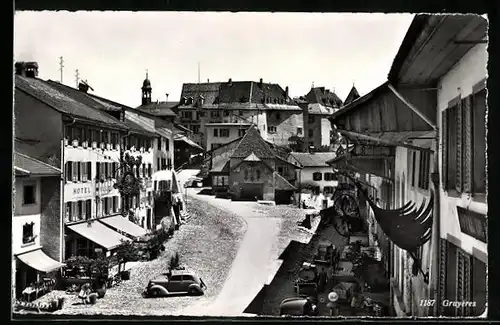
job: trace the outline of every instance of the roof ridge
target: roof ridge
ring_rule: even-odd
[[[14,151],[14,153],[24,157],[31,160],[38,162],[46,166],[54,169],[60,172],[62,170],[56,167],[46,163],[40,160],[22,153],[18,152],[19,151]]]

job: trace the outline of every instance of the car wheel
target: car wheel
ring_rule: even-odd
[[[189,290],[189,294],[192,295],[200,295],[201,293],[199,289],[195,288],[190,288]]]
[[[155,298],[160,296],[161,294],[160,290],[158,289],[155,289],[151,290],[151,296]]]

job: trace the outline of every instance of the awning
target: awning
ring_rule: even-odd
[[[42,272],[50,272],[66,265],[57,261],[51,258],[44,253],[41,248],[35,250],[17,255],[17,256],[22,262],[26,264],[32,268]]]
[[[91,241],[99,245],[108,250],[115,248],[121,244],[123,240],[129,240],[128,238],[120,234],[101,223],[93,221],[92,223],[85,222],[78,224],[68,226],[68,228]]]
[[[182,141],[194,148],[196,148],[200,150],[203,150],[203,148],[199,145],[185,136],[179,134],[174,137],[174,141]]]
[[[137,225],[130,221],[125,217],[121,215],[120,215],[99,219],[99,221],[109,226],[136,238],[144,235],[148,232],[145,229]]]

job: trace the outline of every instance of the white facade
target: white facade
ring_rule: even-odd
[[[320,191],[323,192],[326,186],[335,188],[338,184],[338,180],[325,180],[325,173],[333,173],[332,168],[333,167],[327,166],[323,167],[305,167],[296,171],[297,175],[297,182],[304,183],[302,182],[307,182],[311,181],[315,183],[320,187]],[[314,180],[314,173],[321,173],[321,180]]]
[[[40,242],[41,199],[40,186],[40,178],[16,178],[15,185],[15,193],[14,197],[15,201],[15,205],[14,214],[12,220],[12,253],[15,255],[36,249],[41,247]],[[31,204],[24,204],[24,192],[25,186],[34,187],[35,195],[35,203]],[[24,232],[24,228],[25,224],[31,231],[30,236]]]
[[[448,106],[448,102],[460,95],[464,98],[470,95],[473,91],[473,86],[485,79],[487,76],[487,57],[486,44],[478,44],[471,49],[449,72],[443,76],[439,83],[438,98],[438,121],[440,128],[442,127],[441,114]],[[460,206],[481,214],[487,215],[487,206],[486,197],[478,201],[467,193],[463,193],[456,197],[448,195],[448,192],[443,190],[441,185],[440,192],[440,205],[441,209],[440,238],[447,238],[448,234],[460,240],[461,244],[460,248],[469,254],[473,255],[473,248],[480,250],[482,253],[487,254],[487,244],[461,232],[456,207]],[[443,163],[441,156],[442,146],[441,144],[439,156],[439,167],[441,171]]]
[[[68,141],[64,148],[64,173],[66,181],[64,185],[64,191],[65,221],[67,224],[84,220],[89,216],[92,218],[98,218],[107,215],[107,211],[103,208],[109,204],[118,204],[114,210],[118,212],[121,204],[118,190],[113,188],[116,178],[116,172],[112,172],[116,169],[119,164],[120,150],[119,146],[112,146],[108,144],[97,145],[97,143],[91,144],[86,146],[76,142]],[[109,177],[105,177],[101,172],[107,168]],[[108,203],[103,202],[108,199]],[[98,163],[100,169],[98,172]],[[101,174],[98,179],[98,173]],[[90,206],[90,212],[87,211]]]
[[[243,136],[250,125],[248,124],[211,123],[205,125],[205,135],[207,147],[206,146],[207,150],[211,150],[230,142],[231,142]]]

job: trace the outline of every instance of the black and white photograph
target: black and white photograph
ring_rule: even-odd
[[[488,317],[488,251],[487,226],[488,16],[477,14],[362,13],[138,11],[18,11],[14,13],[12,223],[11,281],[12,317],[42,316],[56,319],[136,316],[245,318],[377,318]]]

